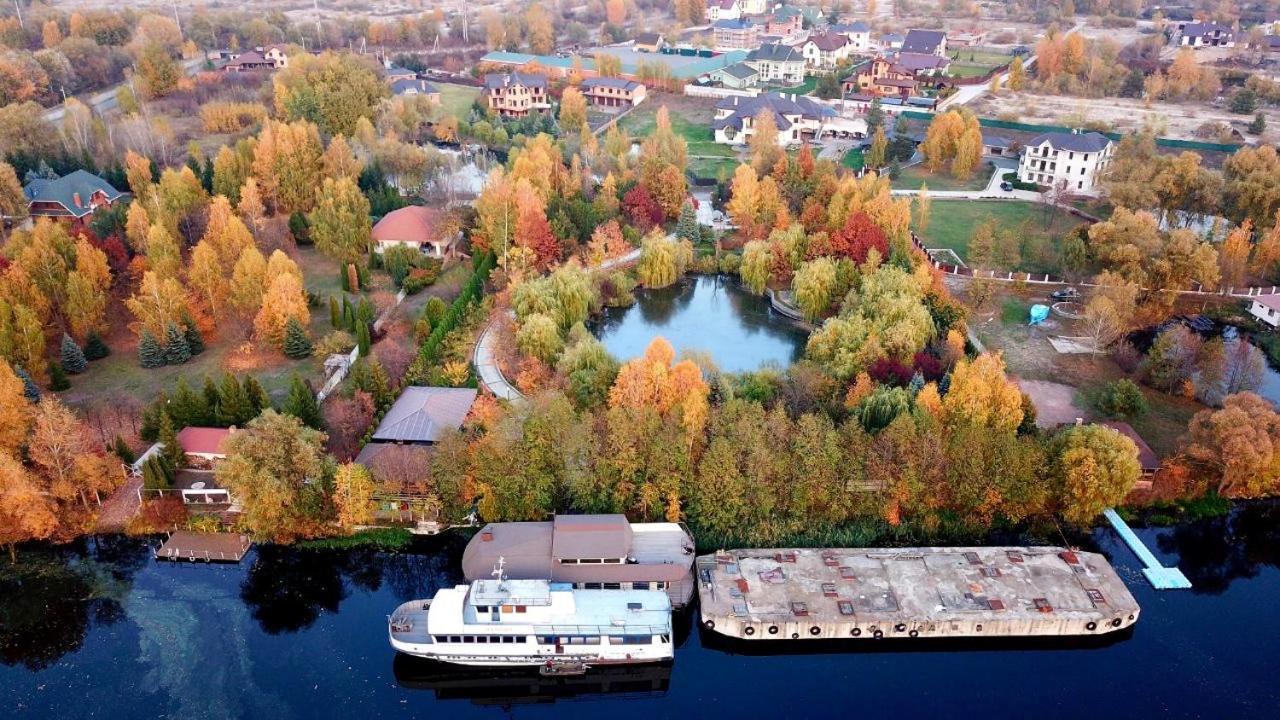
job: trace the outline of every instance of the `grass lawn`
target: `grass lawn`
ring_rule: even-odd
[[[992,70],[994,66],[986,65],[979,65],[952,63],[948,69],[948,73],[953,76],[961,78],[980,77],[986,74]]]
[[[472,105],[480,95],[480,88],[471,86],[440,83],[433,83],[441,93],[441,103],[443,108],[451,114],[460,118],[466,117]]]
[[[929,191],[940,191],[982,190],[987,186],[994,168],[987,162],[983,162],[968,180],[959,180],[946,171],[932,173],[922,164],[912,165],[901,169],[897,178],[892,181],[892,188],[897,189],[909,189],[918,190],[922,184],[927,184]]]
[[[1013,56],[1005,53],[988,52],[958,48],[950,51],[946,54],[952,61],[953,66],[956,64],[983,65],[989,68],[995,67],[1012,62]]]
[[[807,76],[801,84],[795,86],[783,88],[777,88],[778,92],[793,93],[801,95],[809,95],[814,91],[819,80],[819,76]]]
[[[1021,241],[1021,261],[1016,268],[1032,272],[1056,272],[1056,249],[1061,237],[1084,222],[1078,218],[1060,210],[1054,214],[1050,226],[1045,225],[1045,207],[1035,203],[1020,201],[983,201],[932,199],[929,228],[923,235],[926,246],[933,248],[949,248],[967,261],[967,247],[975,228],[990,219],[996,223],[997,233],[1006,229],[1012,229]]]
[[[729,181],[740,163],[736,157],[727,157],[725,158],[690,158],[688,162],[688,168],[696,177]]]
[[[689,159],[688,168],[695,176],[706,178],[720,178],[722,170],[726,178],[731,177],[739,162],[738,153],[732,146],[715,142],[711,122],[712,113],[711,106],[690,106],[677,100],[676,103],[668,103],[668,111],[673,131],[687,141]],[[656,112],[663,103],[646,103],[623,118],[620,123],[633,139],[642,139],[651,134],[656,124]]]
[[[865,164],[865,157],[862,150],[856,148],[848,151],[842,158],[841,163],[843,166],[856,171],[861,169]]]

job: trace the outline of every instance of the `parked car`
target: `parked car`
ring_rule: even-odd
[[[1000,182],[1000,188],[1002,191],[1009,192],[1013,191],[1014,187],[1012,183],[1007,181]]]
[[[1068,287],[1052,292],[1051,297],[1056,300],[1072,300],[1077,299],[1080,295],[1078,290],[1073,287]]]

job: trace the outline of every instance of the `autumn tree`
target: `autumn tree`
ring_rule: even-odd
[[[665,339],[658,337],[651,341],[643,356],[623,365],[609,394],[609,405],[614,408],[651,409],[662,415],[675,413],[684,429],[686,441],[691,444],[701,435],[707,419],[709,389],[698,366],[690,360],[674,361],[674,350]]]
[[[918,233],[923,234],[927,232],[930,223],[931,215],[931,200],[926,183],[922,183],[918,193],[915,199],[914,215],[915,227]]]
[[[637,267],[637,277],[647,287],[654,288],[665,287],[674,283],[683,275],[688,265],[692,260],[692,248],[687,241],[679,241],[664,235],[656,229],[642,241],[640,257]]]
[[[283,349],[286,328],[290,319],[295,319],[305,327],[310,323],[310,315],[305,291],[300,277],[291,273],[282,273],[271,279],[261,300],[261,305],[254,322],[255,337],[277,349]]]
[[[878,126],[875,130],[872,137],[872,142],[864,158],[865,164],[868,168],[877,169],[885,165],[888,143],[883,126]]]
[[[323,453],[324,434],[303,425],[297,418],[268,409],[226,440],[226,457],[217,467],[216,474],[219,485],[228,489],[242,508],[241,521],[250,532],[264,537],[287,538],[310,533],[319,519],[317,509],[324,506],[323,495],[327,480],[332,473],[332,462]]]
[[[823,257],[806,262],[795,272],[792,283],[792,287],[796,302],[808,320],[813,322],[825,313],[832,301],[837,282],[837,273],[836,264],[832,259]]]
[[[11,563],[16,562],[16,544],[23,542],[48,538],[54,533],[58,525],[56,506],[51,497],[44,491],[36,477],[8,450],[0,450],[0,543],[8,547]]]
[[[774,166],[780,157],[785,157],[785,153],[779,144],[779,133],[773,110],[765,107],[752,120],[753,133],[748,140],[748,145],[752,159],[752,167],[761,175],[768,173]]]
[[[585,98],[580,90],[568,86],[562,94],[560,103],[559,120],[561,127],[568,132],[578,132],[586,123],[586,117],[587,107]]]
[[[13,166],[0,160],[0,217],[12,218],[16,222],[26,217],[28,204],[21,185],[17,177]],[[0,233],[4,233],[4,228],[0,228]]]
[[[8,361],[0,357],[0,453],[5,453],[13,457],[19,456],[20,451],[25,442],[31,422],[31,405],[25,394],[24,384],[14,371]]]
[[[321,185],[323,148],[316,125],[303,121],[288,123],[268,121],[260,133],[254,151],[252,169],[263,197],[271,202],[277,210],[286,213],[309,211],[317,199],[317,190]]]
[[[336,511],[338,526],[349,531],[373,522],[375,506],[373,499],[375,484],[370,472],[364,467],[351,462],[339,465],[334,475],[334,484],[332,496]]]
[[[531,184],[522,178],[516,183],[515,194],[516,215],[514,227],[514,242],[517,247],[528,252],[533,268],[545,269],[559,259],[561,249],[559,241],[554,234],[547,218],[544,203]]]
[[[272,79],[276,115],[291,121],[305,121],[314,123],[328,135],[352,135],[360,118],[371,118],[380,101],[390,93],[368,61],[354,54],[326,52],[316,56],[301,54],[292,56],[287,67],[275,74]]]
[[[315,207],[308,215],[311,234],[317,248],[323,253],[344,265],[359,261],[369,250],[371,241],[370,204],[353,179],[343,177],[338,179],[326,178],[317,193],[318,197]]]
[[[174,277],[163,277],[152,271],[146,271],[136,293],[125,301],[126,306],[136,319],[139,335],[144,330],[149,332],[155,339],[164,337],[170,325],[181,323],[184,317],[188,313],[185,292],[181,284]]]
[[[1074,426],[1060,432],[1051,441],[1049,453],[1052,459],[1050,474],[1054,481],[1061,514],[1068,521],[1082,524],[1090,522],[1106,508],[1119,504],[1133,487],[1140,474],[1137,448],[1133,441],[1116,430],[1106,426],[1090,424]]]
[[[1014,432],[1023,420],[1022,395],[1018,387],[1005,376],[1003,359],[997,354],[985,353],[972,360],[962,360],[954,367],[947,394],[943,397],[942,414],[943,422],[948,425],[970,424],[1000,432]]]
[[[1214,484],[1218,494],[1229,497],[1257,497],[1275,492],[1280,478],[1280,417],[1269,402],[1254,394],[1245,392],[1226,397],[1222,409],[1203,409],[1192,418],[1184,442],[1186,455],[1198,468],[1203,476]]]

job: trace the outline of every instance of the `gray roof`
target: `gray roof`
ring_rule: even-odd
[[[943,69],[949,66],[951,60],[947,58],[931,54],[904,51],[899,53],[893,64],[906,72],[914,73],[924,70]]]
[[[606,87],[632,91],[640,87],[640,83],[636,81],[613,77],[593,77],[582,80],[581,88],[588,89],[594,87]]]
[[[494,90],[517,85],[545,88],[547,84],[547,79],[544,75],[533,73],[510,72],[512,73],[489,73],[484,76],[484,85],[486,90]]]
[[[412,94],[438,94],[439,90],[427,82],[422,80],[412,79],[400,79],[391,83],[392,92],[397,95]]]
[[[767,43],[748,53],[747,61],[799,62],[803,62],[803,56],[801,51],[795,47],[774,43]]]
[[[1208,35],[1215,32],[1228,34],[1232,34],[1232,28],[1229,26],[1211,22],[1201,23],[1195,22],[1184,25],[1182,31],[1182,35],[1195,37]]]
[[[905,52],[915,52],[929,54],[935,53],[940,45],[945,41],[946,35],[943,31],[911,29],[907,32],[901,49]]]
[[[781,115],[800,115],[810,117],[834,117],[837,113],[831,107],[816,102],[807,96],[774,92],[770,92],[753,97],[731,97],[721,99],[716,105],[717,110],[725,109],[734,110],[737,114],[753,117],[762,109],[768,108]]]
[[[49,202],[61,204],[75,217],[84,217],[92,212],[89,203],[91,197],[95,192],[102,191],[111,203],[124,195],[100,177],[84,170],[77,170],[54,180],[38,179],[31,181],[23,189],[28,202]],[[81,197],[81,207],[77,207],[75,201],[76,193]]]
[[[406,389],[388,411],[372,436],[372,440],[396,442],[425,443],[434,442],[450,430],[460,429],[477,396],[477,390],[470,388],[454,388],[411,386]]]
[[[866,23],[861,21],[856,21],[852,23],[845,23],[833,24],[829,26],[829,30],[833,32],[844,33],[869,33],[870,29]]]
[[[984,131],[981,134],[982,140],[982,144],[987,147],[991,147],[1005,149],[1011,147],[1013,143],[1007,138],[1003,136],[991,134]]]
[[[735,18],[733,19],[724,19],[716,21],[713,25],[714,29],[737,30],[744,30],[753,27],[753,23],[749,19],[741,18]]]
[[[653,45],[663,41],[664,39],[663,34],[652,32],[645,32],[637,35],[634,40],[636,44]]]
[[[746,79],[752,76],[759,74],[758,71],[745,63],[739,62],[714,71],[723,73],[739,79]]]
[[[1046,142],[1056,150],[1064,150],[1078,152],[1099,152],[1103,150],[1111,143],[1110,139],[1099,133],[1090,131],[1081,133],[1057,132],[1044,133],[1035,137],[1027,143],[1027,147],[1038,146]]]

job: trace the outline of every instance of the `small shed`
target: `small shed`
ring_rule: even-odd
[[[1138,459],[1143,479],[1137,484],[1136,489],[1149,489],[1151,485],[1151,478],[1161,467],[1162,463],[1154,451],[1136,431],[1132,426],[1125,422],[1119,421],[1105,421],[1100,424],[1113,429],[1133,441],[1138,450]]]

